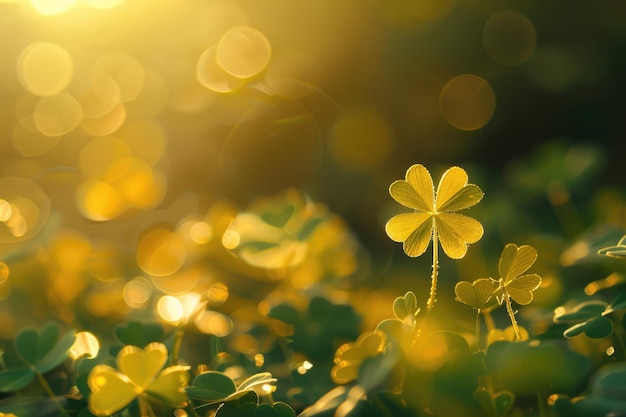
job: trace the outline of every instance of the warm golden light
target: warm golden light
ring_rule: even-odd
[[[0,262],[0,285],[3,284],[8,280],[10,272],[9,268],[6,263],[2,262]]]
[[[474,130],[479,129],[489,122],[495,110],[495,95],[489,83],[482,78],[472,74],[463,74],[452,79],[446,83],[441,92],[439,100],[439,104],[441,112],[446,121],[456,128],[463,130]]]
[[[3,199],[0,199],[0,222],[5,222],[11,218],[12,214],[12,208],[10,203]]]
[[[224,337],[231,333],[233,329],[233,322],[229,317],[217,312],[209,310],[204,310],[195,321],[195,324],[200,331],[207,334],[212,334],[219,337]]]
[[[72,79],[74,71],[74,66],[73,61],[69,53],[63,48],[55,43],[43,42],[35,42],[24,49],[18,58],[17,69],[17,73],[22,86],[31,93],[40,96],[48,96],[62,92],[68,85]]]
[[[187,250],[182,238],[173,232],[165,229],[156,229],[147,233],[139,242],[136,255],[138,264],[145,273],[156,276],[165,276],[173,274],[180,269],[185,261],[187,254]]]
[[[145,307],[152,294],[152,285],[146,278],[140,277],[136,277],[124,286],[123,294],[124,300],[128,306],[134,309],[139,309]]]
[[[258,74],[266,68],[270,60],[271,54],[271,46],[265,35],[258,30],[248,26],[235,26],[227,31],[218,42],[215,54],[216,63],[227,73],[235,77],[245,79],[253,77]]]
[[[76,204],[78,209],[85,218],[96,221],[105,221],[113,219],[128,208],[119,192],[110,185],[102,181],[90,180],[86,180],[81,183],[76,191]]]
[[[216,45],[206,49],[200,56],[197,62],[195,75],[201,85],[210,90],[219,93],[230,93],[240,88],[245,85],[246,81],[229,74],[217,64],[216,57]]]
[[[65,92],[41,98],[35,107],[33,113],[33,117],[35,125],[40,132],[46,136],[62,136],[74,130],[80,123],[83,117],[82,109],[76,99]]]
[[[92,333],[85,331],[76,333],[75,337],[75,341],[69,351],[70,357],[75,360],[82,357],[92,358],[96,357],[100,349],[100,345],[98,340]]]
[[[173,296],[169,295],[165,295],[158,300],[157,307],[157,312],[160,317],[164,320],[171,323],[177,323],[181,321],[183,317],[184,312],[183,307],[179,299]]]
[[[212,235],[212,227],[208,223],[199,221],[201,222],[196,222],[191,226],[190,233],[190,237],[195,243],[200,244],[205,244],[211,239]]]
[[[331,153],[340,165],[353,172],[370,172],[384,165],[390,157],[393,146],[393,133],[391,125],[385,116],[379,111],[373,108],[363,108],[350,111],[336,122],[331,132],[329,147]]]
[[[76,0],[30,0],[31,4],[39,14],[46,16],[53,16],[62,14],[69,10],[76,2]]]

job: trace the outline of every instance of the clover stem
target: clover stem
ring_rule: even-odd
[[[436,292],[438,280],[438,236],[436,222],[433,226],[433,259],[432,268],[431,285],[429,298],[427,302],[427,314],[433,308],[436,301]]]
[[[46,392],[49,397],[56,402],[56,403],[61,411],[62,415],[66,417],[69,417],[69,415],[60,402],[43,376],[40,372],[35,372],[36,375],[40,384]]]
[[[515,314],[512,308],[512,304],[509,295],[506,291],[503,286],[501,287],[502,291],[503,299],[505,303],[507,312],[511,321],[513,327],[516,335],[516,340],[521,340],[521,336],[517,322],[515,318]]]
[[[177,365],[181,346],[182,344],[182,339],[185,332],[184,328],[179,326],[176,330],[174,337],[173,348],[172,346],[171,363],[173,365]]]
[[[485,321],[486,327],[488,332],[497,328],[496,327],[494,320],[490,313],[491,309],[482,309],[481,312]]]
[[[475,351],[477,354],[480,350],[480,317],[481,309],[477,309],[476,322],[476,334]]]
[[[539,390],[537,390],[536,393],[538,406],[539,414],[540,417],[546,417],[550,414],[548,414],[548,410],[546,408],[546,400],[544,397],[543,393]]]

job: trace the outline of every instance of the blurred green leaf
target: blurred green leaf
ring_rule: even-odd
[[[515,402],[515,395],[509,391],[504,391],[492,392],[484,388],[480,388],[474,392],[474,397],[482,406],[484,410],[488,412],[490,417],[502,417],[508,414],[508,413],[512,408]]]
[[[69,331],[59,338],[59,328],[57,324],[53,322],[49,322],[41,327],[39,331],[35,329],[29,328],[22,329],[17,335],[15,341],[16,350],[20,356],[25,362],[34,367],[36,371],[43,374],[59,365],[69,356],[68,352],[75,340],[74,331]]]
[[[120,342],[125,345],[131,345],[143,348],[153,342],[163,342],[165,333],[162,326],[156,323],[143,323],[136,321],[131,321],[118,325],[115,329],[115,335]]]
[[[254,412],[254,417],[295,417],[296,415],[294,411],[290,406],[283,402],[277,402],[271,405],[264,403],[258,405]]]
[[[8,393],[20,390],[31,383],[35,376],[35,372],[29,368],[22,369],[11,369],[0,371],[0,393]]]
[[[605,316],[612,311],[607,303],[599,300],[590,300],[579,304],[569,310],[565,310],[557,309],[553,319],[555,323],[575,323],[563,332],[564,337],[572,337],[584,333],[589,337],[598,339],[610,336],[613,332],[613,325],[610,319]],[[622,302],[618,300],[618,305]]]
[[[213,371],[207,371],[195,377],[190,386],[186,387],[185,391],[190,398],[201,400],[207,402],[212,402],[223,401],[229,396],[237,391],[236,383],[229,377],[221,372]]]

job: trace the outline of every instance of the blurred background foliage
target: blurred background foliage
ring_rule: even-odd
[[[441,261],[441,287],[433,318],[458,331],[473,332],[473,317],[453,297],[455,282],[493,276],[502,246],[509,242],[534,245],[540,254],[535,269],[544,279],[533,304],[519,313],[532,334],[551,334],[553,308],[571,300],[618,288],[626,271],[622,261],[598,257],[597,250],[617,243],[626,232],[626,183],[623,170],[626,105],[626,3],[612,0],[589,1],[353,0],[256,1],[202,0],[0,0],[0,322],[0,338],[11,339],[22,325],[38,325],[50,318],[113,340],[112,326],[132,319],[157,320],[169,326],[189,325],[197,331],[183,347],[206,359],[206,341],[223,337],[253,370],[274,362],[273,375],[294,374],[291,396],[308,405],[333,386],[329,374],[335,347],[390,316],[393,298],[412,289],[423,306],[429,285],[430,259],[408,259],[384,233],[384,222],[402,209],[389,198],[388,186],[416,162],[428,166],[436,180],[448,166],[461,165],[486,196],[470,213],[484,225],[485,235],[461,261]],[[317,373],[319,393],[302,389],[305,373]],[[578,352],[593,354],[607,350],[575,338]],[[292,337],[293,358],[276,337]],[[286,360],[300,364],[292,369],[279,368]]]

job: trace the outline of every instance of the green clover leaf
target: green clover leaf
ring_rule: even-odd
[[[14,343],[17,352],[20,357],[37,372],[42,374],[51,370],[67,359],[69,355],[68,353],[74,342],[75,338],[74,331],[70,331],[61,336],[58,325],[52,321],[43,325],[39,330],[32,328],[26,328],[21,330],[17,335]]]
[[[415,295],[412,291],[408,291],[405,295],[396,298],[393,303],[393,311],[395,316],[400,320],[404,320],[408,316],[415,316],[419,311],[417,304],[417,299]]]
[[[598,339],[608,337],[613,333],[614,325],[610,317],[614,313],[620,312],[626,309],[626,294],[621,293],[609,304],[600,300],[591,300],[583,302],[570,309],[566,309],[562,307],[557,308],[554,313],[553,320],[556,323],[567,323],[573,325],[566,329],[563,334],[566,337],[573,337],[584,332],[588,337]]]
[[[153,342],[162,342],[164,339],[164,329],[160,324],[154,323],[143,323],[135,321],[130,321],[130,322],[118,325],[115,329],[115,336],[123,345],[131,345],[143,348]]]

